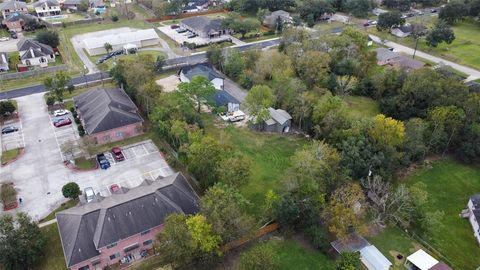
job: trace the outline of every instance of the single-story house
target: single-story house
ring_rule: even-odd
[[[480,193],[476,193],[478,194],[473,195],[469,198],[465,212],[466,214],[462,217],[468,218],[473,230],[473,234],[480,246]]]
[[[396,66],[409,70],[422,68],[424,65],[424,63],[420,61],[399,54],[391,51],[389,49],[383,48],[379,48],[375,50],[376,52],[377,64],[380,65],[389,65]]]
[[[26,66],[37,66],[44,67],[48,66],[48,62],[55,62],[55,53],[52,47],[48,45],[44,44],[32,39],[23,39],[17,43],[17,46],[22,64]]]
[[[38,0],[40,1],[34,3],[33,5],[35,9],[35,11],[38,17],[47,17],[59,15],[61,14],[61,10],[59,2],[55,0]]]
[[[188,13],[203,11],[203,10],[208,9],[209,4],[209,0],[189,0],[183,9],[183,12]]]
[[[239,110],[240,108],[240,102],[234,97],[224,90],[218,90],[215,95],[211,98],[217,107],[221,107],[222,106],[227,108],[227,112],[234,112]]]
[[[185,19],[181,21],[180,26],[196,34],[202,38],[210,38],[217,37],[221,36],[225,34],[229,34],[231,31],[225,28],[222,23],[224,21],[221,19],[212,19],[208,17],[204,16],[196,16]]]
[[[144,30],[139,30],[128,32],[124,32],[97,37],[87,38],[83,40],[85,47],[86,51],[92,56],[106,53],[104,46],[105,43],[112,45],[113,50],[122,50],[124,45],[128,44],[132,44],[140,48],[147,46],[151,46],[159,44],[159,38],[157,34],[154,29],[146,29]]]
[[[406,24],[399,27],[396,27],[392,28],[390,32],[395,36],[402,38],[409,36],[412,32],[413,30],[413,26],[409,24]]]
[[[365,268],[369,270],[388,270],[392,268],[392,264],[375,246],[370,244],[369,242],[359,235],[355,233],[351,233],[346,240],[338,240],[331,242],[332,247],[336,250],[339,254],[345,252],[359,252],[361,261]]]
[[[88,137],[94,139],[97,144],[102,144],[121,140],[138,135],[143,133],[143,119],[140,115],[136,106],[123,89],[110,89],[92,90],[81,94],[73,98],[76,110],[86,133]]]
[[[280,109],[274,109],[270,107],[271,108],[268,108],[269,115],[270,113],[270,118],[264,121],[263,126],[263,130],[267,132],[289,133],[291,125],[291,120],[292,118],[290,114],[284,110]]]
[[[212,66],[208,64],[197,64],[182,68],[179,73],[179,77],[181,82],[189,82],[196,76],[202,76],[208,79],[214,86],[218,90],[224,90],[224,76],[214,70]]]
[[[11,0],[12,1],[8,1],[1,3],[0,4],[0,11],[2,15],[2,18],[5,19],[12,13],[24,13],[24,14],[28,13],[28,11],[26,3],[21,1]]]
[[[88,203],[65,210],[56,214],[57,223],[67,267],[71,270],[84,270],[103,269],[108,266],[118,263],[130,263],[134,260],[140,259],[145,251],[153,248],[152,244],[157,234],[162,230],[165,219],[169,214],[178,213],[188,215],[197,213],[199,209],[199,198],[182,174],[178,173],[153,181],[146,180],[139,186],[130,190],[126,189],[105,198],[99,197]]]
[[[82,0],[64,0],[63,4],[62,5],[64,9],[71,10],[77,10],[77,7],[81,4]]]
[[[414,253],[407,257],[404,266],[409,270],[453,270],[449,266],[442,262],[440,262],[421,249],[419,249]]]
[[[0,72],[8,71],[9,69],[9,65],[7,53],[3,52],[0,52]]]
[[[104,1],[102,0],[90,0],[89,5],[90,3],[90,8],[92,8],[94,13],[98,13],[97,12],[101,14],[105,12],[106,11],[106,7]]]
[[[24,30],[27,21],[32,20],[38,21],[37,17],[27,13],[13,12],[15,13],[10,13],[8,17],[3,21],[4,24],[10,31],[21,32]]]
[[[289,13],[283,10],[277,10],[266,16],[265,17],[262,23],[272,29],[276,27],[277,21],[280,20],[284,24],[292,24],[293,20]]]

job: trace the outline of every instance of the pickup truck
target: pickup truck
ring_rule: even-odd
[[[103,153],[97,155],[97,161],[100,167],[100,168],[105,170],[109,168],[110,167],[110,163],[107,159]]]

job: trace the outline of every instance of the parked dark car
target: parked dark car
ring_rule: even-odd
[[[118,161],[123,161],[125,158],[120,148],[118,147],[113,147],[111,151],[115,160]]]
[[[107,159],[103,153],[97,155],[97,161],[100,167],[100,168],[105,170],[109,168],[110,167],[110,163]]]
[[[60,127],[68,125],[69,125],[73,122],[69,119],[71,118],[62,118],[54,120],[54,126],[56,127]]]
[[[17,39],[18,37],[17,33],[14,31],[10,31],[10,35],[13,39]]]
[[[181,28],[179,28],[175,31],[178,33],[183,33],[187,32],[187,29]]]
[[[172,29],[176,29],[180,28],[180,26],[176,24],[174,24],[169,27]]]
[[[17,128],[13,126],[8,126],[3,128],[2,129],[2,134],[7,134],[12,133],[18,131],[18,128]]]

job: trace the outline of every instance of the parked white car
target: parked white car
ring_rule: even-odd
[[[92,187],[87,187],[86,189],[85,187],[84,193],[87,203],[92,202],[95,197],[94,191]]]
[[[0,42],[7,41],[11,38],[8,37],[0,37]]]
[[[55,117],[60,116],[66,115],[70,112],[68,110],[62,109],[58,109],[60,110],[55,110],[53,113],[53,114]]]

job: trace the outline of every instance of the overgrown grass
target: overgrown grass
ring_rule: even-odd
[[[40,222],[44,222],[55,219],[55,215],[56,213],[73,207],[77,205],[79,201],[79,199],[71,200],[71,199],[66,202],[61,204],[62,205],[53,211],[47,216],[40,221]]]
[[[75,165],[78,169],[82,170],[86,170],[93,169],[96,167],[96,163],[95,159],[85,159],[84,157],[80,157],[80,158],[75,159]]]
[[[5,164],[13,160],[19,156],[21,152],[21,149],[11,149],[13,150],[2,151],[1,160],[1,164]]]
[[[34,270],[65,270],[67,269],[61,244],[60,236],[58,230],[57,224],[55,223],[41,228],[41,232],[47,238],[46,248],[44,249],[45,253],[40,263],[33,267]]]
[[[439,210],[444,212],[444,216],[441,221],[442,225],[432,233],[431,238],[426,241],[445,256],[453,263],[452,267],[455,269],[474,269],[480,265],[480,257],[477,255],[480,249],[473,235],[472,227],[467,219],[463,219],[458,216],[461,210],[465,208],[470,196],[480,191],[480,168],[462,164],[452,159],[433,162],[431,169],[420,170],[414,175],[407,179],[407,183],[410,184],[421,182],[425,184],[429,199],[426,207],[428,211],[434,211]]]
[[[351,117],[359,119],[360,118],[369,118],[374,116],[380,113],[380,109],[378,103],[374,100],[370,98],[361,96],[346,96],[342,99],[347,103],[349,109],[348,112],[351,116]]]
[[[233,145],[251,161],[251,176],[248,182],[239,189],[248,200],[251,202],[250,212],[258,217],[261,213],[264,202],[265,194],[268,190],[280,190],[281,182],[290,166],[290,159],[294,152],[305,144],[306,140],[297,138],[292,136],[285,136],[273,134],[259,133],[251,131],[247,128],[237,128],[233,126],[228,126],[222,129],[215,126],[215,121],[220,121],[212,116],[205,116],[204,119],[207,134],[211,135],[217,138],[220,142]]]

